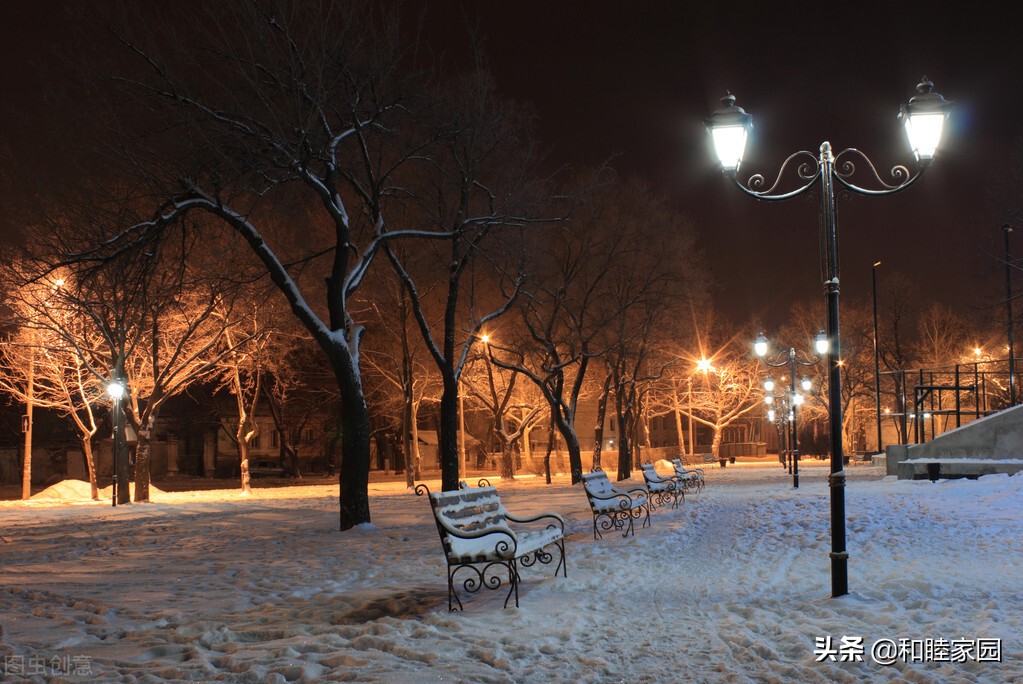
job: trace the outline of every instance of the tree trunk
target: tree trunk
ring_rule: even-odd
[[[459,420],[457,379],[448,374],[444,379],[444,385],[440,408],[440,427],[439,442],[441,473],[441,486],[443,491],[457,491],[460,477],[459,466],[458,439],[458,424]]]
[[[151,446],[149,437],[140,429],[137,433],[138,440],[136,446],[134,481],[135,485],[135,502],[149,502],[151,453]]]
[[[83,452],[89,476],[91,491],[91,498],[95,501],[99,501],[99,495],[97,479],[95,469],[95,465],[91,439],[94,434],[90,434],[82,439]]]
[[[247,421],[243,421],[239,426],[236,434],[238,451],[239,455],[241,488],[243,494],[249,494],[251,490],[251,479],[249,467],[249,446],[247,434]]]
[[[418,429],[418,423],[417,412],[414,412],[411,424],[411,465],[414,472],[414,479],[422,479],[422,458],[419,446]]]
[[[368,411],[361,385],[361,379],[350,355],[335,348],[328,351],[333,366],[341,400],[341,461],[339,471],[339,522],[341,532],[371,521],[368,494],[368,478],[370,462],[370,432]]]
[[[631,461],[632,453],[628,425],[628,417],[625,413],[625,399],[620,385],[616,391],[616,418],[618,422],[618,480],[628,479],[631,475],[632,466]]]
[[[514,443],[510,440],[502,438],[501,475],[501,479],[514,479],[515,466],[514,461],[515,454]]]
[[[555,418],[556,424],[559,431],[565,441],[565,446],[569,455],[569,463],[571,471],[572,485],[581,482],[582,478],[581,448],[579,440],[572,423],[565,419],[558,413]],[[599,465],[599,455],[598,457],[597,465]]]
[[[407,488],[412,489],[415,485],[415,479],[418,472],[418,464],[413,454],[413,439],[415,415],[411,396],[406,396],[403,407],[401,448],[402,452],[402,464],[406,477]]]
[[[677,407],[677,397],[676,400],[676,407],[673,411],[673,415],[675,422],[675,427],[679,446],[682,456],[690,452],[687,450],[682,420],[682,416],[681,412]]]
[[[544,463],[545,484],[552,484],[550,462],[555,440],[555,432],[556,426],[553,411],[549,423],[547,445],[543,463]]]
[[[26,413],[24,427],[24,447],[22,481],[22,499],[27,500],[31,498],[32,445],[33,425],[34,377],[35,348],[31,348],[29,357],[27,389],[26,394]]]

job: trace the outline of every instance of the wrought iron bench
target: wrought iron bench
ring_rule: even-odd
[[[644,516],[643,528],[650,525],[650,499],[648,491],[642,487],[634,487],[630,489],[619,488],[611,483],[604,472],[598,468],[582,476],[584,489],[593,514],[594,539],[602,538],[600,530],[623,530],[623,537],[627,537],[630,532],[634,534],[634,519]]]
[[[509,590],[504,603],[505,608],[513,595],[518,608],[519,566],[530,567],[536,563],[551,564],[554,559],[553,551],[544,550],[550,546],[556,547],[559,555],[555,575],[560,571],[567,577],[564,543],[564,519],[556,513],[546,513],[531,517],[522,517],[511,514],[505,509],[495,488],[485,480],[480,480],[478,488],[466,487],[463,482],[459,491],[430,492],[422,483],[415,488],[417,495],[428,495],[447,561],[449,611],[464,609],[455,589],[456,574],[466,575],[461,585],[466,592],[475,593],[484,588],[499,589],[503,582],[500,572],[507,571]],[[545,527],[520,528],[521,523],[545,523]]]
[[[673,508],[677,509],[680,497],[684,504],[685,484],[682,478],[676,475],[660,476],[651,462],[641,463],[641,468],[647,488],[650,494],[650,499],[653,506],[661,506],[670,502]]]
[[[671,460],[676,476],[680,477],[684,483],[686,489],[698,492],[703,490],[705,485],[704,472],[702,468],[698,468],[688,469],[680,458],[675,458]]]

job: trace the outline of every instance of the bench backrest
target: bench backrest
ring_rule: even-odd
[[[476,488],[468,488],[452,491],[431,492],[430,496],[436,516],[445,518],[448,523],[462,531],[471,532],[505,525],[507,512],[500,499],[495,487],[488,486]]]
[[[641,468],[645,477],[656,479],[661,479],[661,476],[657,472],[653,464],[648,462],[641,464]]]
[[[442,518],[449,525],[463,532],[470,533],[485,531],[495,531],[506,532],[510,538],[515,539],[507,523],[507,513],[494,486],[486,486],[476,488],[471,487],[454,491],[430,492],[429,496],[435,516],[438,520]],[[448,534],[444,527],[438,523],[438,529],[447,554],[453,557],[462,557],[468,555],[474,555],[480,551],[479,543]],[[493,548],[494,542],[490,540],[489,547]]]
[[[693,471],[687,470],[681,459],[676,458],[671,460],[671,462],[677,474],[681,475],[686,473],[697,472]]]
[[[605,472],[600,471],[582,474],[582,479],[584,487],[588,495],[591,494],[603,497],[613,496],[615,492]]]

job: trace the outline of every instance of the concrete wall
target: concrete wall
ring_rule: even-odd
[[[918,445],[889,445],[886,449],[887,474],[899,474],[898,464],[906,459],[929,458],[942,459],[957,458],[1002,460],[1007,459],[1023,459],[1023,404],[974,421],[954,430],[939,435],[929,442]]]

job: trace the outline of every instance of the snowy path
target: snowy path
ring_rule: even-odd
[[[594,539],[583,493],[562,481],[548,488],[527,480],[496,484],[510,510],[523,513],[555,509],[569,518],[568,578],[552,578],[550,568],[525,570],[520,609],[502,610],[503,591],[470,596],[464,613],[448,614],[443,563],[427,502],[394,485],[373,485],[374,526],[340,535],[335,528],[337,486],[264,490],[245,500],[230,492],[160,495],[153,505],[44,507],[11,503],[1,506],[0,648],[10,681],[20,681],[10,667],[77,662],[90,674],[69,681],[117,681],[650,682],[1006,682],[1023,680],[1020,522],[1023,517],[1023,477],[937,483],[884,481],[872,468],[852,469],[847,507],[852,595],[831,600],[826,467],[807,467],[798,491],[778,466],[708,470],[708,487],[677,511],[662,507],[635,537]],[[814,662],[815,638],[861,636],[868,648],[876,639],[1002,638],[1003,662],[904,662],[882,667],[866,653],[863,662]],[[27,677],[28,681],[51,681],[56,670]]]

